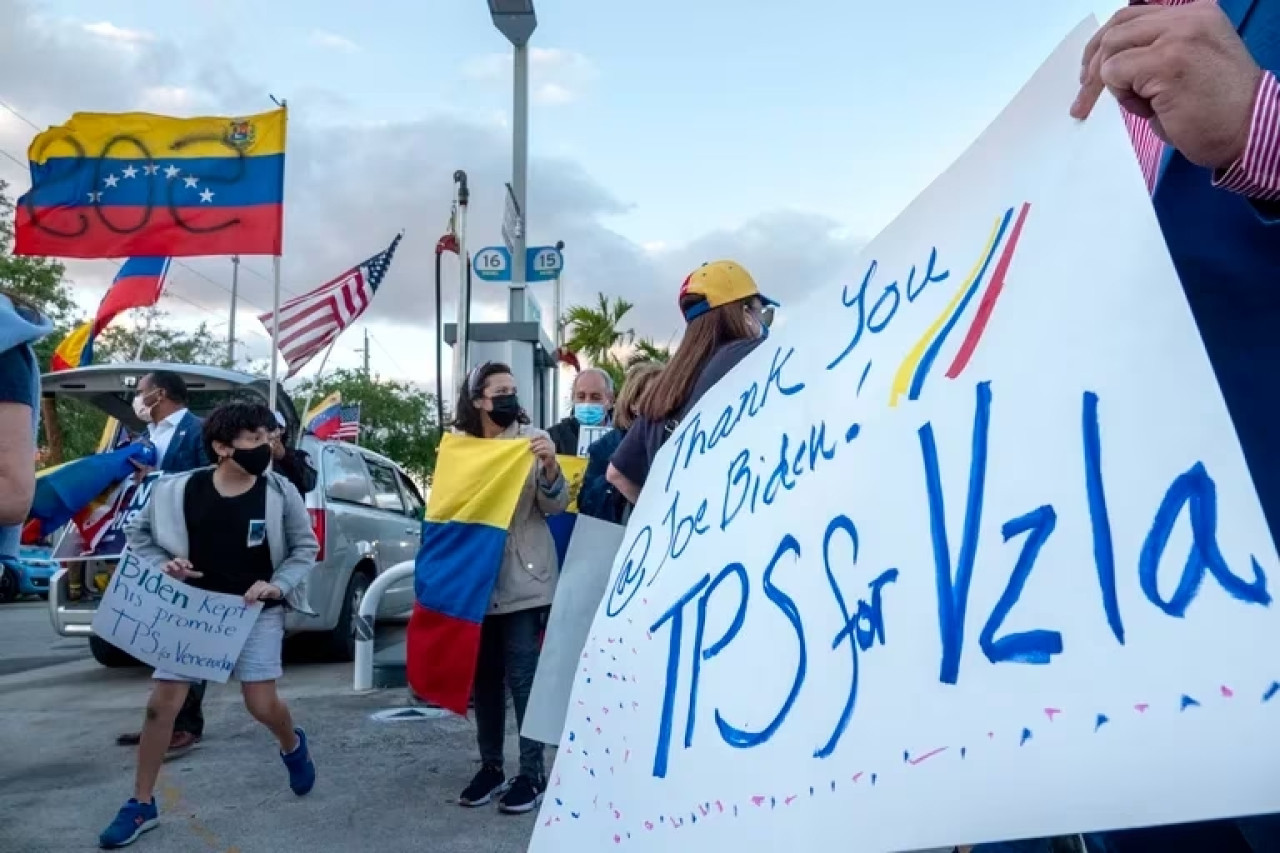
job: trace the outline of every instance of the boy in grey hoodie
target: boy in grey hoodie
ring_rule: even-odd
[[[301,797],[313,789],[316,773],[303,730],[295,727],[290,712],[277,693],[286,606],[313,615],[307,601],[305,579],[313,566],[319,547],[298,489],[281,476],[267,471],[273,457],[269,438],[276,425],[273,413],[264,405],[237,401],[222,405],[208,416],[202,429],[208,458],[216,460],[214,466],[163,478],[155,483],[150,500],[126,530],[131,551],[144,562],[200,589],[243,596],[246,602],[264,604],[234,667],[248,712],[276,736],[293,792]],[[128,846],[159,822],[153,791],[177,715],[192,681],[181,675],[157,669],[141,736],[134,793],[99,839],[103,850]]]

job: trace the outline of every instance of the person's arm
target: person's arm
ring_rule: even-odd
[[[637,504],[641,491],[641,487],[616,468],[611,462],[606,475],[609,483],[615,488],[633,505]]]
[[[297,488],[282,488],[284,511],[283,526],[288,554],[274,572],[270,583],[280,589],[282,596],[286,596],[303,581],[314,567],[319,550],[319,545],[303,500]]]
[[[588,464],[583,475],[582,483],[578,496],[578,513],[606,520],[612,520],[609,511],[609,498],[611,489],[606,477],[611,454],[617,442],[607,434],[588,448]]]
[[[134,515],[125,528],[125,534],[129,549],[144,562],[162,566],[175,557],[156,543],[154,536],[154,516],[157,499],[153,491],[151,499]]]
[[[33,411],[38,402],[35,398],[35,361],[27,345],[19,345],[0,355],[0,526],[20,525],[26,520],[34,497],[36,448],[33,427]]]
[[[1214,185],[1246,196],[1265,220],[1280,222],[1280,79],[1275,72],[1268,71],[1263,74],[1255,100],[1248,141],[1240,158],[1227,169],[1215,172]]]

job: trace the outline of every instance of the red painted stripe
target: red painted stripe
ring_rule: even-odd
[[[1024,203],[1020,211],[1012,233],[995,270],[990,284],[983,296],[972,323],[954,359],[946,373],[949,379],[956,379],[967,365],[982,336],[1002,290],[1006,273],[1011,261],[1030,207],[1030,203]]]
[[[244,208],[178,208],[179,222],[167,207],[156,207],[148,214],[144,207],[110,208],[104,215],[119,231],[146,223],[131,233],[118,233],[107,226],[93,209],[53,208],[37,210],[34,221],[29,209],[20,205],[16,215],[15,254],[78,258],[116,258],[136,255],[173,256],[228,255],[274,255],[282,252],[282,205],[264,205]],[[221,229],[217,227],[229,222],[238,223]]]
[[[410,686],[418,697],[460,715],[466,715],[472,690],[481,637],[481,624],[446,616],[415,604],[406,635],[407,656],[406,673]]]

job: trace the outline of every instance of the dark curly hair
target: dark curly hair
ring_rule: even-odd
[[[458,394],[454,420],[452,425],[457,429],[475,437],[484,437],[483,429],[482,410],[475,405],[475,400],[482,398],[487,380],[492,376],[512,373],[510,366],[499,362],[486,362],[471,370]],[[530,419],[522,409],[517,419],[520,424],[530,424]]]
[[[234,400],[220,405],[210,413],[204,422],[202,434],[205,451],[209,460],[216,462],[217,458],[213,445],[215,441],[229,446],[244,432],[255,433],[258,429],[275,430],[278,426],[272,410],[262,403],[239,400]]]

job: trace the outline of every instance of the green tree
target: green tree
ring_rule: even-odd
[[[621,385],[625,372],[625,367],[614,351],[619,347],[635,341],[635,330],[620,328],[625,315],[635,306],[619,296],[610,301],[603,293],[599,293],[596,306],[571,306],[562,319],[566,334],[566,348],[574,352],[583,354],[593,366],[605,370],[614,381],[615,387]]]
[[[361,370],[342,369],[302,383],[289,393],[298,407],[306,406],[309,397],[312,405],[333,392],[340,392],[344,404],[360,403],[361,409],[360,444],[393,460],[418,479],[427,481],[434,470],[441,431],[437,422],[435,396],[407,383],[367,375]]]
[[[642,338],[636,342],[635,347],[627,359],[627,367],[644,362],[653,362],[665,364],[670,360],[671,353],[670,347],[656,343],[649,338]]]
[[[164,321],[168,316],[165,312],[155,311],[148,325],[107,327],[94,342],[94,359],[97,363],[134,361],[217,366],[224,366],[226,362],[226,341],[215,336],[203,321],[192,333],[167,327]],[[135,359],[141,341],[141,355]]]

